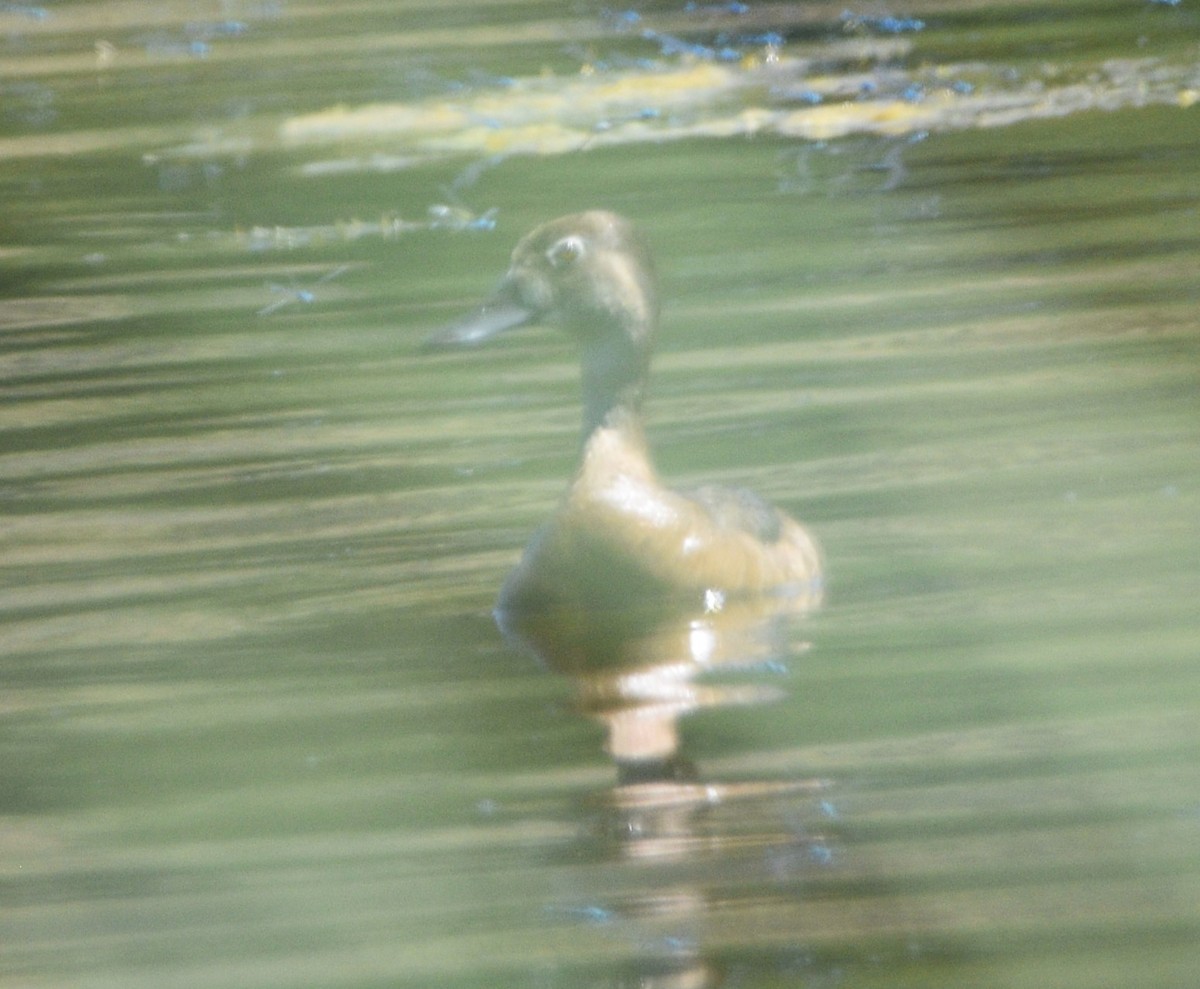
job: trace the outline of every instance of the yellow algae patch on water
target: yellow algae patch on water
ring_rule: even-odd
[[[466,134],[495,133],[510,127],[548,126],[573,122],[591,130],[611,116],[692,104],[704,105],[721,93],[747,83],[746,73],[731,68],[699,63],[681,70],[631,73],[614,76],[583,75],[561,79],[540,77],[519,81],[503,89],[483,90],[466,98],[433,100],[417,103],[373,104],[353,109],[340,106],[293,118],[282,124],[281,137],[291,144],[402,135],[415,139],[458,131],[457,145],[464,145]],[[480,146],[494,146],[498,142],[490,136]]]
[[[980,74],[978,65],[942,65],[914,70],[853,62],[852,71],[810,74],[814,61],[781,57],[771,64],[752,67],[697,61],[623,72],[588,71],[568,76],[539,75],[473,91],[409,103],[379,103],[353,108],[338,106],[286,120],[279,131],[284,142],[293,145],[346,142],[386,142],[394,161],[409,161],[444,154],[559,154],[592,147],[700,137],[714,138],[769,133],[810,140],[831,140],[862,132],[896,137],[920,131],[999,127],[1021,121],[1158,103],[1189,107],[1200,101],[1200,71],[1193,66],[1169,67],[1151,59],[1110,62],[1085,82],[1061,84],[1053,66],[1014,85],[958,85],[958,80]]]
[[[898,136],[933,127],[945,116],[946,104],[953,98],[939,94],[936,98],[920,102],[892,99],[831,104],[778,113],[772,121],[763,122],[763,127],[781,135],[818,141],[831,140],[857,133],[867,133]]]
[[[601,107],[612,103],[652,105],[664,102],[693,102],[746,83],[747,73],[730,68],[706,63],[699,63],[689,68],[672,72],[640,73],[606,80],[602,77],[592,93],[578,93]]]
[[[495,129],[483,127],[475,127],[451,136],[430,139],[426,146],[432,150],[443,152],[483,152],[489,154],[555,154],[579,150],[587,140],[587,134],[552,122],[545,122]]]
[[[460,129],[469,123],[469,118],[463,110],[448,103],[435,104],[372,104],[352,109],[340,106],[290,119],[281,126],[281,135],[286,142],[303,143],[361,138],[377,135],[409,132],[418,133],[442,132]]]

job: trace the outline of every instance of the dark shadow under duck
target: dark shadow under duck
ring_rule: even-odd
[[[713,608],[728,595],[801,594],[815,604],[821,584],[821,556],[813,537],[797,522],[748,490],[708,486],[686,492],[665,487],[652,464],[642,426],[642,403],[659,310],[654,266],[644,242],[627,219],[609,212],[591,211],[559,218],[532,230],[514,248],[509,269],[494,295],[478,309],[430,338],[426,347],[438,349],[477,345],[505,330],[534,322],[559,325],[581,346],[583,427],[579,465],[557,511],[532,538],[519,564],[504,583],[498,603],[499,612],[520,613],[541,609],[616,610],[671,600]]]

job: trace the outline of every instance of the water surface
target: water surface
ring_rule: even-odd
[[[1,531],[0,971],[4,985],[1068,986],[1189,984],[1200,961],[1200,631],[1200,466],[1197,13],[1185,5],[1080,3],[914,4],[910,10],[649,5],[634,12],[540,4],[306,6],[288,3],[7,5],[0,9],[0,182],[6,206],[0,255]],[[806,521],[824,545],[830,573],[822,607],[782,618],[716,671],[661,662],[675,629],[638,654],[649,681],[550,665],[505,642],[489,614],[498,585],[570,474],[578,431],[576,370],[567,341],[531,330],[480,353],[421,355],[419,341],[489,291],[520,234],[546,218],[595,205],[635,216],[657,253],[666,304],[649,410],[652,445],[670,479],[748,484]],[[680,747],[676,778],[619,787],[611,750],[615,692],[636,690]]]

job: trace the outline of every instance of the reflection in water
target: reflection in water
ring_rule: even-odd
[[[569,914],[613,930],[632,954],[632,984],[660,989],[719,985],[718,966],[708,953],[705,934],[716,910],[741,894],[762,902],[764,888],[790,886],[808,870],[828,868],[832,857],[824,831],[833,814],[823,781],[734,781],[707,780],[682,749],[678,723],[682,716],[709,706],[762,704],[778,696],[777,690],[757,682],[732,683],[710,678],[769,669],[806,648],[788,642],[793,622],[819,603],[818,592],[811,590],[727,601],[713,595],[704,610],[664,612],[662,608],[609,611],[561,608],[497,612],[497,620],[510,642],[535,653],[549,668],[574,679],[579,710],[606,728],[606,746],[617,767],[618,785],[592,795],[588,827],[576,839],[568,860],[584,873],[566,895]]]
[[[773,688],[758,684],[737,685],[697,682],[704,673],[730,673],[783,662],[798,649],[788,641],[790,621],[810,610],[818,601],[817,592],[805,587],[789,593],[713,602],[704,610],[650,608],[595,611],[566,608],[497,613],[502,630],[511,641],[532,650],[548,667],[576,679],[581,710],[607,728],[608,750],[616,762],[622,782],[686,778],[688,773],[680,762],[677,719],[700,708],[719,705],[760,703],[778,696]]]

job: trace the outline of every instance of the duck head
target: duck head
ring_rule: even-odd
[[[553,220],[531,231],[515,246],[507,272],[493,295],[478,308],[430,337],[426,347],[440,349],[479,345],[505,331],[533,323],[559,326],[580,344],[584,406],[584,438],[623,412],[638,413],[658,315],[657,285],[648,249],[629,221],[606,211],[590,211]]]

